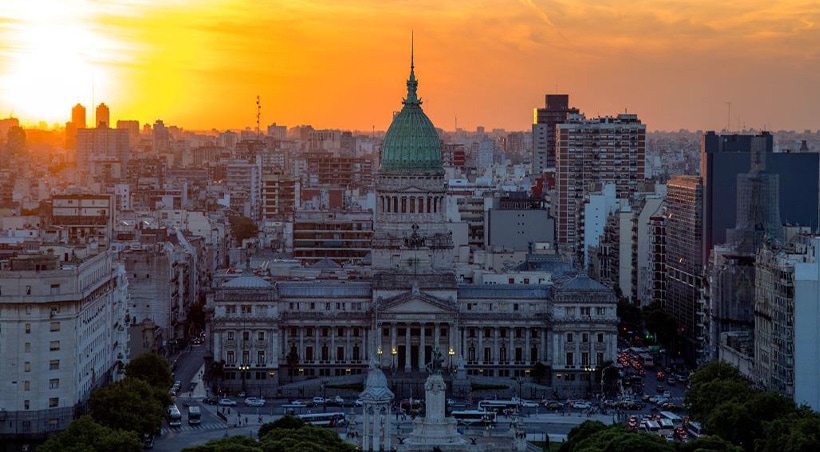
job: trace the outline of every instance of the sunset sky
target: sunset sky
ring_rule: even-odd
[[[543,106],[545,93],[569,93],[571,103],[590,117],[627,111],[638,114],[651,130],[702,129],[719,130],[727,127],[727,102],[731,102],[731,128],[820,129],[820,3],[816,0],[483,0],[121,0],[1,0],[0,5],[0,117],[14,116],[25,123],[69,121],[71,107],[78,102],[86,106],[91,120],[92,102],[109,104],[112,120],[137,119],[143,123],[160,120],[189,129],[235,129],[256,126],[256,95],[261,96],[263,127],[271,123],[360,130],[385,130],[405,93],[409,66],[411,30],[415,35],[416,73],[425,110],[438,127],[473,129],[481,124],[488,129],[529,130],[533,108]]]

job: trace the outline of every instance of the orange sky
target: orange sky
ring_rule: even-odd
[[[311,124],[318,128],[384,130],[400,104],[408,71],[411,29],[415,31],[416,72],[425,109],[437,127],[452,130],[458,117],[458,126],[529,130],[533,108],[543,106],[545,92],[569,93],[571,103],[590,116],[634,112],[653,130],[726,128],[728,102],[732,102],[731,128],[820,129],[820,3],[816,0],[519,0],[120,0],[3,0],[0,4],[0,118],[12,114],[25,122],[65,122],[78,101],[91,110],[92,97],[111,106],[111,119],[137,119],[144,123],[158,119],[190,129],[255,127],[257,94],[262,100],[262,124]]]

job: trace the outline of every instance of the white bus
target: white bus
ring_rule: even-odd
[[[694,439],[700,438],[705,436],[704,430],[700,423],[696,422],[689,422],[686,428],[689,436]]]
[[[182,422],[182,415],[180,411],[176,405],[171,405],[168,409],[168,423],[170,427],[177,427],[181,426]]]
[[[682,427],[683,421],[681,417],[676,414],[669,411],[662,411],[659,413],[662,419],[667,419],[672,422],[675,428]]]
[[[477,406],[479,411],[492,411],[497,413],[501,413],[508,409],[513,410],[518,410],[520,406],[519,401],[515,400],[502,400],[488,399],[479,401]]]
[[[188,406],[188,423],[191,425],[196,425],[201,423],[201,410],[199,406]]]
[[[496,423],[496,414],[494,411],[472,410],[458,410],[451,413],[452,417],[456,420],[458,425],[470,426],[475,425],[482,425],[480,426],[492,425]]]
[[[325,427],[333,427],[342,426],[345,422],[345,413],[341,412],[327,412],[329,413],[301,414],[297,415],[296,417],[304,421],[307,425]]]

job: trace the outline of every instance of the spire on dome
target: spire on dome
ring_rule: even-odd
[[[411,57],[410,74],[409,78],[407,82],[407,89],[408,93],[406,98],[403,103],[407,106],[414,105],[420,105],[421,101],[417,95],[417,90],[418,82],[415,76],[414,71],[414,38],[412,30],[411,32]]]

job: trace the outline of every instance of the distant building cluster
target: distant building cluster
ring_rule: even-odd
[[[63,130],[24,129],[15,118],[0,119],[0,342],[7,364],[0,368],[0,438],[39,437],[64,429],[95,389],[122,378],[129,359],[147,350],[172,357],[204,332],[215,390],[278,396],[296,384],[318,379],[361,380],[370,361],[408,386],[390,388],[398,397],[421,393],[422,373],[437,349],[445,359],[445,376],[460,368],[474,382],[496,384],[521,379],[531,397],[579,397],[601,390],[595,374],[615,360],[618,344],[617,302],[659,307],[677,322],[676,340],[666,358],[692,364],[717,359],[733,362],[762,387],[777,390],[815,409],[820,408],[817,374],[818,240],[819,134],[808,132],[650,132],[634,112],[588,118],[562,94],[548,94],[527,132],[439,130],[423,112],[412,68],[405,98],[387,133],[360,133],[276,124],[254,130],[194,132],[159,121],[142,126],[100,103],[89,122],[85,106],[75,105]]]

